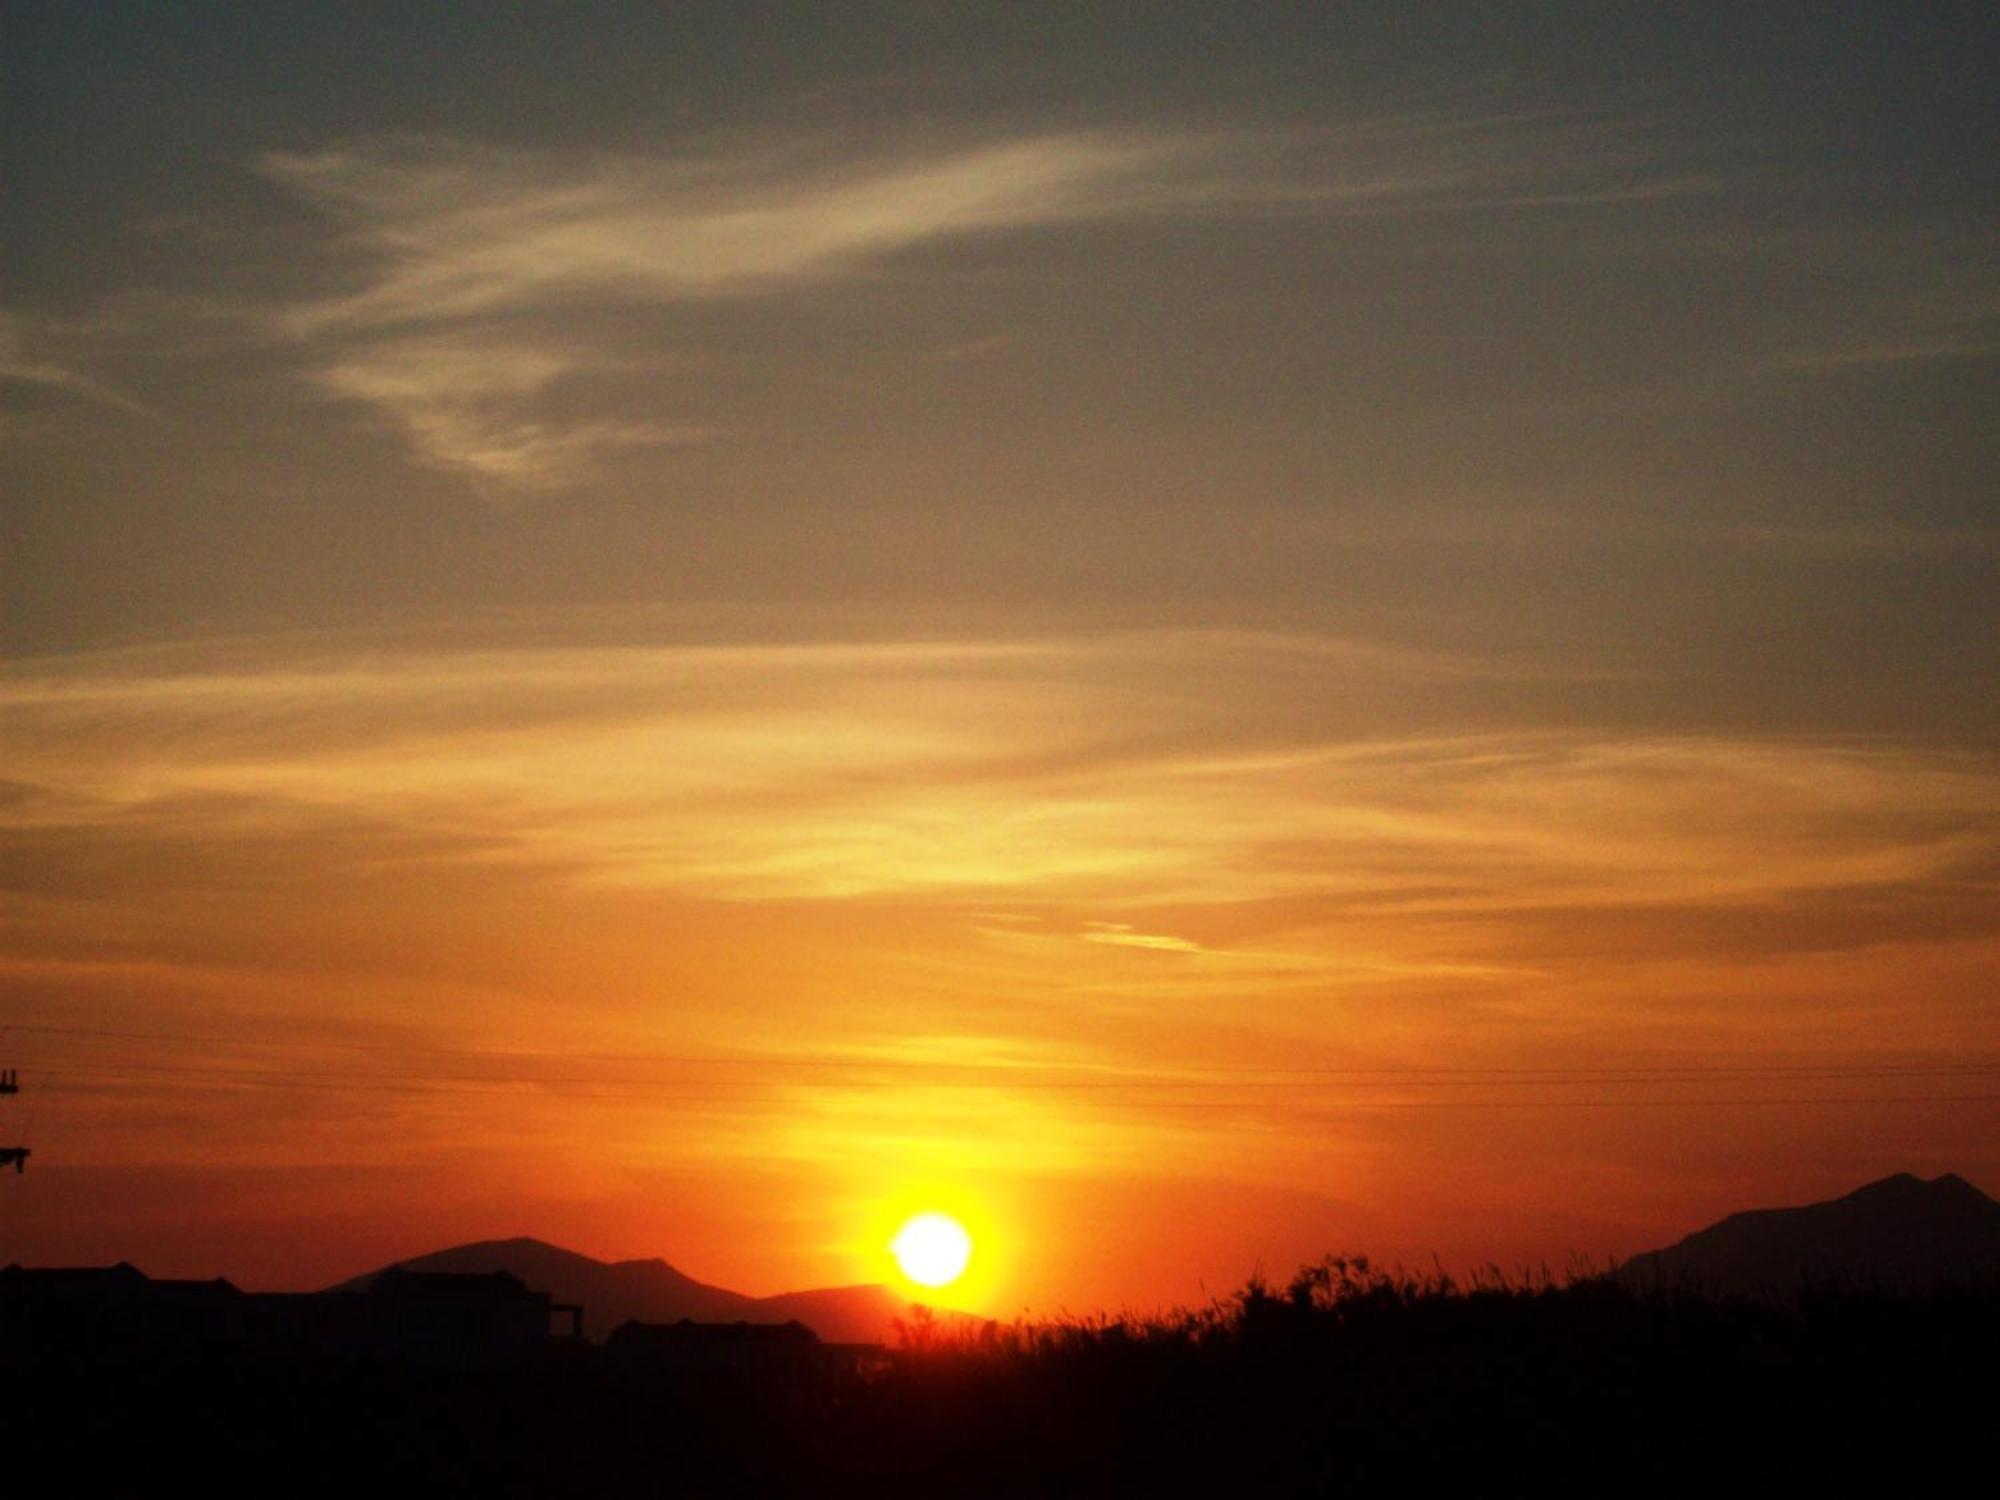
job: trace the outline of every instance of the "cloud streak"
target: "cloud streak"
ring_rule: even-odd
[[[23,793],[0,806],[12,831],[122,828],[172,840],[181,808],[195,840],[225,811],[241,828],[308,828],[328,814],[431,841],[438,859],[561,868],[572,881],[730,900],[1035,900],[1073,906],[1097,945],[1158,948],[1194,939],[1113,918],[1138,905],[1336,899],[1415,919],[1537,909],[1773,902],[1808,892],[1941,881],[1996,856],[1994,767],[1970,752],[1794,739],[1537,730],[1339,739],[1284,711],[1297,649],[1280,642],[1174,633],[1113,639],[777,647],[585,647],[482,653],[419,651],[363,662],[285,661],[135,673],[127,665],[79,659],[14,674],[3,691]],[[1336,676],[1407,676],[1406,656],[1350,653]]]
[[[161,414],[149,406],[70,366],[33,355],[29,347],[32,341],[25,319],[0,309],[0,386],[12,384],[60,394],[133,415],[157,420]]]
[[[901,254],[994,234],[1148,216],[1193,217],[1226,212],[1351,214],[1572,207],[1690,190],[1543,118],[1395,118],[1300,132],[1077,131],[869,155],[809,145],[720,144],[648,156],[513,150],[434,138],[358,142],[318,152],[267,154],[259,169],[280,188],[338,225],[347,284],[284,309],[275,325],[310,349],[315,380],[329,393],[368,404],[399,426],[422,461],[522,490],[556,490],[620,447],[699,440],[709,423],[649,416],[555,415],[552,393],[587,386],[597,374],[662,369],[658,348],[634,351],[620,315],[758,298],[879,271]]]
[[[522,489],[555,489],[586,471],[593,456],[615,447],[695,441],[706,435],[698,423],[550,418],[537,403],[556,385],[630,362],[624,351],[564,343],[536,320],[554,310],[612,306],[662,306],[753,296],[850,272],[912,247],[955,236],[1103,216],[1158,202],[1172,147],[1138,140],[1049,137],[901,161],[802,167],[785,156],[642,159],[503,152],[444,142],[402,142],[264,159],[266,175],[337,221],[365,268],[359,288],[292,307],[280,327],[324,353],[315,377],[331,393],[371,404],[400,425],[423,460]]]
[[[1169,201],[1167,167],[1186,153],[1165,142],[1055,136],[895,162],[867,162],[803,171],[790,158],[602,159],[502,152],[435,143],[265,158],[264,170],[279,183],[343,221],[358,246],[379,256],[378,268],[361,290],[306,305],[290,316],[301,332],[336,327],[392,327],[488,314],[596,294],[678,300],[734,296],[822,276],[937,238],[1102,216]]]

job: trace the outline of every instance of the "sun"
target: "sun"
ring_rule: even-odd
[[[967,1268],[973,1249],[971,1237],[962,1224],[948,1215],[935,1212],[917,1214],[904,1223],[889,1246],[902,1272],[910,1281],[926,1287],[941,1288],[957,1280]]]

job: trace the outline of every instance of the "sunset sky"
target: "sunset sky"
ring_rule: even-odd
[[[1825,1197],[1898,1169],[2000,1186],[2000,193],[1990,4],[1213,4],[161,5],[16,1],[0,30],[0,1063],[22,1072],[0,1135],[35,1155],[0,1183],[0,1263],[102,1263],[305,1287],[460,1240],[529,1233],[601,1257],[653,1256],[751,1293],[892,1277],[887,1240],[909,1212],[954,1212],[974,1231],[973,1270],[944,1300],[992,1312],[1193,1300],[1326,1252],[1554,1267],[1646,1249],[1736,1208]]]

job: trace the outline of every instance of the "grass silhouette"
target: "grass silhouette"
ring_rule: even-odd
[[[1326,1493],[1366,1485],[1502,1484],[1647,1490],[1696,1480],[1794,1484],[1879,1470],[1906,1489],[1979,1447],[1992,1417],[2000,1292],[1992,1283],[1904,1294],[1865,1286],[1807,1286],[1788,1301],[1714,1300],[1685,1293],[1640,1293],[1592,1276],[1413,1273],[1331,1256],[1275,1287],[1255,1277],[1234,1295],[1199,1308],[962,1327],[915,1315],[889,1360],[824,1387],[700,1387],[573,1357],[540,1368],[476,1374],[222,1357],[106,1363],[85,1357],[11,1374],[15,1452],[41,1447],[87,1466],[131,1458],[274,1486],[349,1490],[373,1473],[451,1493],[937,1494]]]

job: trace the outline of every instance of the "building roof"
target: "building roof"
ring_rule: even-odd
[[[0,1286],[24,1290],[99,1289],[114,1287],[136,1287],[149,1284],[149,1277],[130,1264],[122,1261],[107,1267],[30,1268],[13,1263],[0,1270]]]

